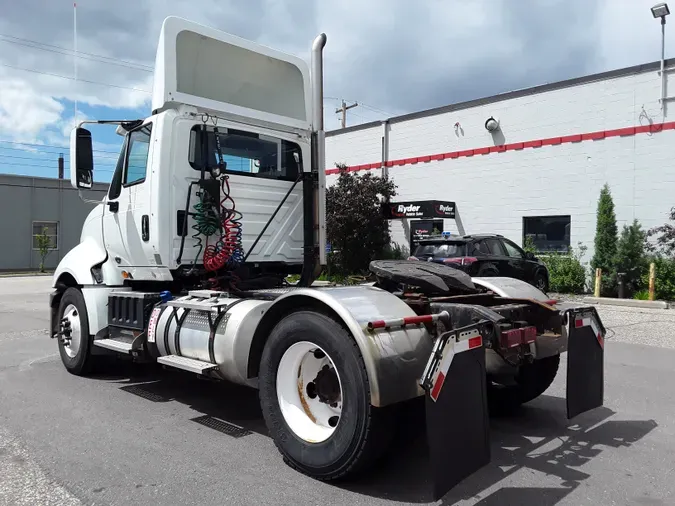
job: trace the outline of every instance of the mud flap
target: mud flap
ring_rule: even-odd
[[[490,462],[489,426],[486,383],[485,352],[483,341],[489,324],[480,323],[443,333],[437,340],[421,380],[421,384],[425,391],[427,442],[429,449],[434,500],[438,500],[464,479]]]
[[[606,332],[595,309],[591,308],[570,309],[566,314],[568,331],[567,382],[567,412],[568,420],[604,404],[604,337]]]

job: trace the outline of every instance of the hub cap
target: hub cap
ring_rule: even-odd
[[[340,378],[333,362],[323,349],[312,343],[305,341],[293,344],[283,355],[278,368],[276,382],[278,400],[283,417],[290,428],[299,438],[311,443],[318,443],[326,440],[333,434],[340,420],[343,398]]]
[[[75,357],[79,350],[81,342],[81,329],[79,313],[77,309],[74,305],[71,304],[66,307],[60,323],[59,338],[63,346],[65,353],[71,358]]]

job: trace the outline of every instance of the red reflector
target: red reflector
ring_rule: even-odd
[[[575,322],[575,327],[578,328],[582,327],[583,325],[583,319],[576,319]]]
[[[445,375],[441,372],[439,372],[436,383],[433,387],[432,391],[429,395],[436,401],[438,397],[441,389],[445,380]]]
[[[510,348],[518,346],[522,343],[521,329],[512,329],[501,332],[501,346],[504,348]]]
[[[529,326],[531,327],[526,327],[522,328],[522,342],[525,344],[529,344],[535,341],[536,339],[537,334],[536,327]]]
[[[468,344],[469,349],[473,349],[482,346],[482,336],[478,336],[469,339]]]
[[[556,305],[558,302],[558,300],[550,299],[551,300],[546,300],[545,303],[549,305]]]

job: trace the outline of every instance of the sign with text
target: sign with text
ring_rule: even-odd
[[[456,215],[456,207],[454,202],[441,201],[435,200],[427,201],[412,201],[392,203],[382,203],[382,212],[387,219],[418,218],[443,218],[454,219]]]

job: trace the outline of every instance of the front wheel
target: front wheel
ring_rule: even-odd
[[[65,368],[71,373],[77,375],[84,375],[92,371],[94,357],[90,354],[92,342],[89,332],[88,315],[83,295],[79,289],[71,287],[66,290],[61,298],[58,311],[59,330],[57,339],[60,356]]]
[[[391,432],[384,413],[371,405],[367,373],[357,345],[350,334],[332,318],[314,311],[298,311],[284,318],[272,331],[262,354],[259,381],[260,402],[265,422],[276,445],[288,465],[312,477],[326,481],[344,477],[357,471],[372,463],[384,450]]]

